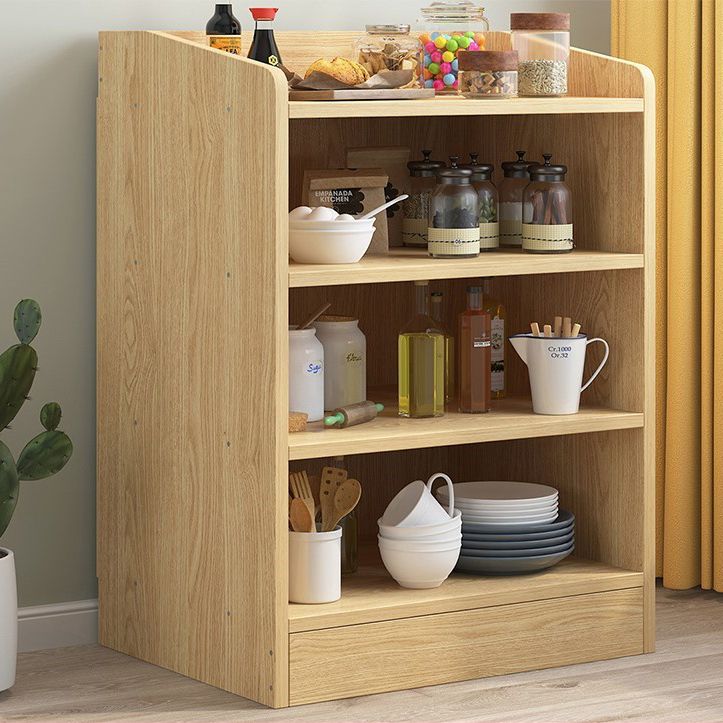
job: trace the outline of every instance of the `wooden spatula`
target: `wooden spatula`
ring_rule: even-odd
[[[324,531],[332,531],[339,521],[351,512],[357,505],[361,496],[361,486],[358,480],[352,479],[346,479],[338,488],[334,500],[334,509],[332,518],[330,519],[328,528],[323,528]]]
[[[348,474],[346,470],[338,468],[328,467],[324,467],[322,471],[320,487],[320,502],[322,517],[322,531],[328,531],[334,528],[328,526],[334,515],[334,501],[338,487],[347,479]]]
[[[292,528],[295,532],[304,532],[306,533],[315,532],[315,525],[307,506],[301,498],[294,498],[291,502],[289,515]]]

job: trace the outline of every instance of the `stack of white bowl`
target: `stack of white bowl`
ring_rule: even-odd
[[[454,489],[450,478],[446,474],[438,473],[431,476],[426,484],[420,480],[411,483],[401,490],[389,504],[383,516],[378,520],[379,530],[378,540],[382,560],[388,572],[402,587],[419,589],[437,587],[445,581],[456,565],[460,553],[462,538],[461,529],[462,517],[460,511],[454,508]],[[435,499],[431,491],[432,485],[439,478],[447,483],[448,502],[446,509]]]
[[[339,214],[333,209],[325,207],[310,208],[304,205],[289,212],[289,254],[294,261],[300,263],[332,264],[355,263],[359,261],[369,248],[375,229],[375,218],[365,219],[357,219],[347,214]]]

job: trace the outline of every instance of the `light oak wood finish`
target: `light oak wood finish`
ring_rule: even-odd
[[[467,610],[600,592],[642,587],[643,578],[642,574],[578,558],[569,558],[555,568],[524,578],[524,585],[520,585],[521,578],[515,576],[481,577],[454,573],[443,586],[428,590],[411,590],[400,587],[384,570],[377,551],[365,553],[375,559],[361,568],[357,574],[343,576],[343,596],[338,602],[320,606],[289,604],[289,632],[292,633]]]
[[[638,588],[475,610],[300,633],[290,634],[290,704],[294,705],[357,695],[509,673],[643,653],[642,590]]]
[[[651,78],[644,68],[582,51],[571,52],[571,98],[493,104],[447,99],[393,104],[288,104],[284,78],[278,70],[210,49],[202,33],[103,34],[99,107],[99,553],[102,641],[276,707],[299,701],[489,674],[484,655],[511,671],[566,662],[555,650],[542,654],[547,631],[512,627],[513,611],[544,618],[560,640],[571,634],[577,661],[653,649],[653,395],[653,112]],[[573,311],[584,330],[607,337],[613,351],[607,367],[584,397],[584,412],[570,417],[540,417],[511,399],[490,415],[407,421],[387,415],[359,428],[287,434],[287,325],[329,300],[336,314],[357,315],[367,336],[369,391],[396,384],[396,338],[411,311],[411,280],[426,277],[445,293],[446,323],[453,330],[464,300],[465,278],[493,276],[493,294],[508,305],[510,332]],[[374,541],[376,520],[393,493],[410,481],[442,468],[456,479],[520,478],[553,483],[577,518],[577,554],[594,562],[575,561],[542,575],[498,580],[454,578],[437,591],[403,591],[373,572],[350,580],[341,602],[301,615],[287,605],[287,468],[317,473],[333,454],[349,454],[348,467],[365,487],[359,510],[361,540]],[[369,258],[352,268],[288,265],[285,213],[299,203],[304,170],[342,166],[348,146],[432,147],[437,157],[474,151],[496,165],[524,146],[532,159],[547,151],[569,166],[568,180],[575,200],[576,253],[541,257],[503,252],[465,261],[434,261],[396,249],[387,259]],[[286,64],[302,70],[320,53],[346,55],[357,33],[277,33]],[[371,679],[335,672],[326,687],[304,671],[315,640],[320,655],[335,661],[359,641]],[[449,669],[433,668],[421,625],[453,632]],[[517,397],[529,397],[526,370],[509,350],[508,388]],[[394,671],[384,650],[396,646],[413,677]],[[248,491],[264,501],[272,516],[241,502]],[[489,635],[466,640],[458,631],[490,625]],[[509,34],[491,33],[489,48],[509,47]],[[518,635],[526,649],[500,645]],[[605,600],[599,619],[586,605]],[[264,108],[262,123],[248,109]]]
[[[286,86],[259,66],[157,33],[101,33],[99,58],[98,141],[98,565],[102,644],[271,705],[287,704],[286,574],[276,574],[287,566],[286,423],[287,406],[286,209],[287,127],[285,122]],[[249,107],[263,108],[263,120],[248,134]],[[255,184],[247,184],[247,164],[253,164]]]
[[[577,250],[569,254],[554,256],[540,256],[513,250],[502,250],[470,259],[433,259],[425,252],[409,249],[394,248],[386,256],[368,255],[356,264],[330,265],[320,265],[289,263],[289,288],[412,281],[421,277],[429,280],[577,272],[585,271],[642,268],[644,264],[643,254]]]

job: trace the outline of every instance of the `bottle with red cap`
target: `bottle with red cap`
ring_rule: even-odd
[[[248,56],[251,59],[274,66],[280,65],[282,61],[275,39],[272,25],[279,8],[250,8],[250,11],[255,21],[255,30],[253,39]]]

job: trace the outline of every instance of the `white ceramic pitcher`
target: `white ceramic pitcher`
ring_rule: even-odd
[[[535,336],[529,333],[510,336],[511,343],[528,368],[534,413],[549,415],[563,415],[577,413],[579,409],[580,395],[595,379],[609,358],[608,342],[600,338],[589,339],[583,334],[570,338]],[[595,342],[601,342],[606,349],[602,361],[586,383],[582,382],[587,346]]]

